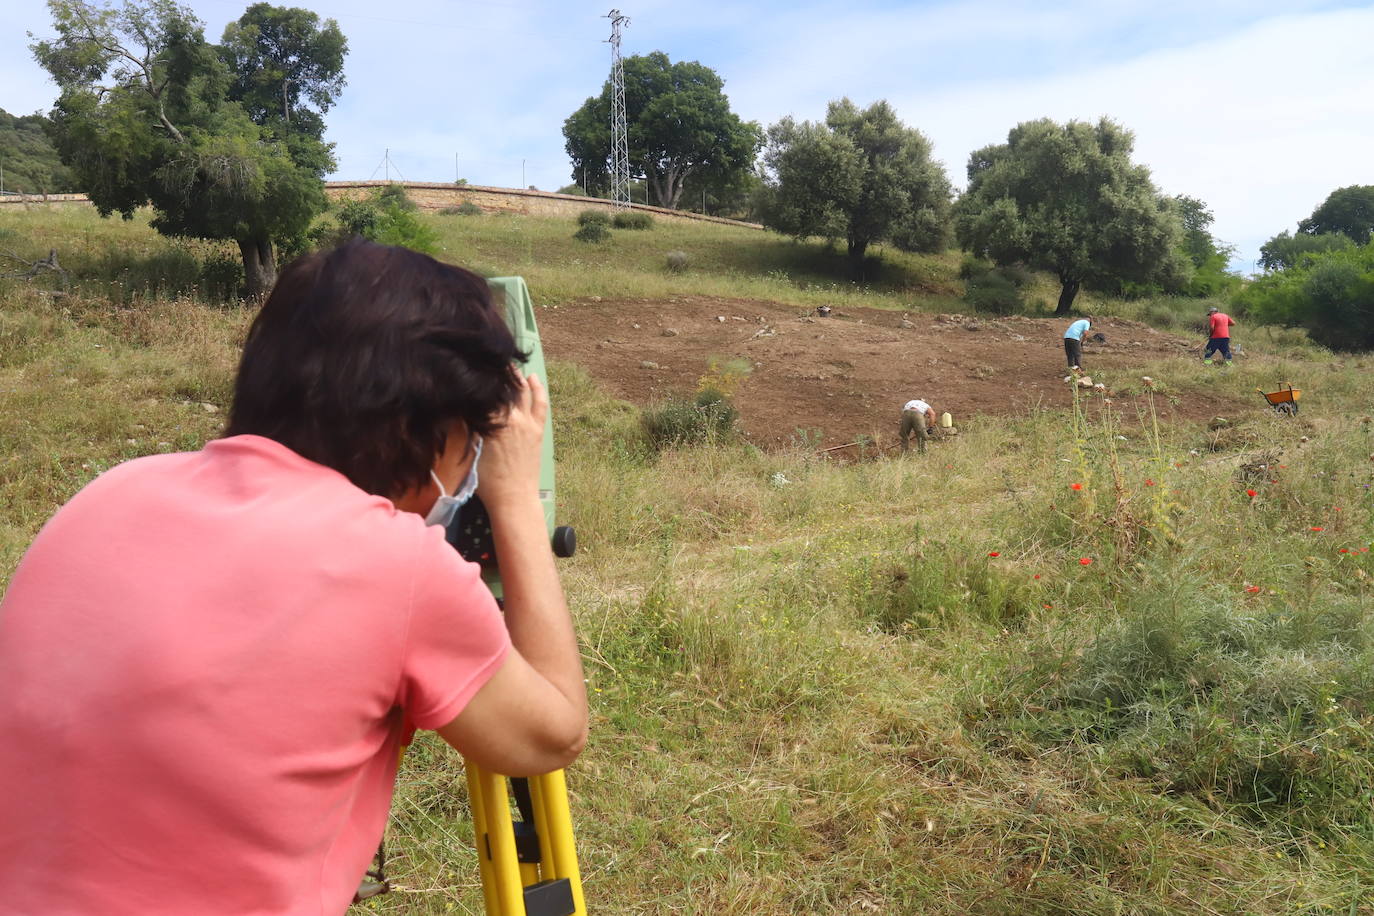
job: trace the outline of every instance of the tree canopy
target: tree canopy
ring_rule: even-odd
[[[79,190],[71,173],[62,163],[47,134],[50,124],[49,118],[41,114],[14,116],[0,109],[0,190],[8,192],[41,193],[59,193]]]
[[[933,159],[930,141],[917,129],[904,126],[885,100],[861,110],[847,98],[830,102],[824,123],[796,122],[788,116],[769,128],[765,162],[768,183],[762,210],[764,225],[797,238],[816,237],[845,241],[854,272],[860,272],[869,245],[885,241],[908,251],[939,251],[947,242],[951,187],[943,167]]]
[[[656,204],[676,209],[689,178],[729,186],[733,175],[750,170],[763,139],[758,124],[742,121],[730,109],[720,76],[696,61],[673,64],[665,53],[657,52],[623,59],[629,164],[632,176],[645,179]],[[610,190],[611,85],[608,79],[599,96],[590,98],[564,122],[565,147],[573,163],[572,179],[592,194],[603,195]]]
[[[1298,232],[1309,235],[1339,233],[1348,237],[1357,245],[1364,245],[1374,234],[1374,185],[1352,185],[1335,190],[1314,211],[1311,216],[1299,223]]]
[[[1334,236],[1347,244],[1325,251],[1306,252],[1293,264],[1257,279],[1246,287],[1237,298],[1237,305],[1242,312],[1258,322],[1305,327],[1316,342],[1338,350],[1366,350],[1374,348],[1374,239],[1362,246],[1353,246],[1345,236]]]
[[[1190,266],[1181,253],[1183,226],[1173,203],[1159,194],[1146,167],[1132,163],[1133,134],[1105,117],[1095,124],[1074,121],[1061,125],[1047,119],[1025,122],[1010,130],[1007,143],[989,146],[971,153],[968,168],[968,188],[956,206],[955,229],[962,246],[1003,266],[1018,263],[1053,272],[1062,284],[1056,315],[1068,314],[1077,293],[1084,285],[1111,288],[1126,282],[1160,282],[1177,286],[1186,281]]]
[[[1307,257],[1356,246],[1347,235],[1337,233],[1308,234],[1300,232],[1293,234],[1285,230],[1261,245],[1259,263],[1265,270],[1272,271],[1284,270],[1301,265]]]
[[[34,55],[61,90],[53,112],[55,146],[103,216],[117,212],[130,219],[137,208],[150,204],[155,212],[153,224],[163,234],[234,240],[241,250],[249,295],[263,293],[275,279],[275,245],[298,239],[326,204],[322,179],[333,166],[332,148],[320,139],[322,122],[303,114],[302,98],[325,111],[342,85],[343,42],[332,22],[317,30],[315,14],[257,4],[227,30],[224,49],[205,42],[202,23],[172,0],[130,0],[116,9],[78,0],[48,0],[58,37],[33,44]],[[285,83],[285,107],[266,105],[267,90],[282,91],[257,77],[296,72],[300,83]],[[325,60],[305,65],[296,60],[301,48],[331,48]],[[288,127],[284,111],[296,118]]]
[[[1238,276],[1228,271],[1229,262],[1236,249],[1220,241],[1208,230],[1215,218],[1203,201],[1184,195],[1176,195],[1172,202],[1183,228],[1181,250],[1192,266],[1191,276],[1186,286],[1177,290],[1193,297],[1217,296],[1235,288],[1241,282]]]

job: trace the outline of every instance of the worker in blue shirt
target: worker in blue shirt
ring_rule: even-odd
[[[1064,333],[1064,346],[1069,370],[1081,370],[1082,344],[1085,335],[1092,325],[1092,316],[1089,315],[1073,322]]]

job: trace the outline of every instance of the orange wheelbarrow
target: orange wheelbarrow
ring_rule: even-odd
[[[1301,389],[1295,388],[1288,382],[1286,386],[1275,392],[1269,393],[1257,388],[1257,392],[1261,394],[1275,411],[1281,415],[1295,415],[1298,411],[1298,404],[1301,394]]]

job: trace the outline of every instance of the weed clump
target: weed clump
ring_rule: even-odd
[[[474,216],[483,214],[482,208],[471,201],[464,201],[461,205],[446,207],[439,211],[441,215]]]
[[[609,238],[611,234],[610,226],[611,222],[610,217],[604,212],[596,210],[583,210],[576,219],[580,227],[572,237],[581,242],[594,244],[603,242]]]
[[[582,226],[574,233],[573,238],[584,243],[600,243],[610,238],[611,233],[607,225],[600,223],[590,223]]]
[[[665,257],[665,264],[666,270],[670,273],[679,274],[685,272],[690,265],[690,257],[686,252],[678,250],[668,251]]]
[[[624,211],[615,214],[612,223],[615,228],[635,230],[651,230],[654,226],[653,215],[638,211]]]
[[[737,434],[738,411],[725,394],[715,389],[703,389],[693,399],[673,398],[645,409],[643,416],[644,431],[650,448],[656,451],[678,446],[705,443],[717,443],[733,437]]]

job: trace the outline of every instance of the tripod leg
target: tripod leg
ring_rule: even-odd
[[[480,798],[481,816],[484,828],[477,836],[478,855],[482,863],[483,890],[488,916],[523,916],[525,910],[520,871],[516,851],[513,826],[504,778],[487,772],[468,762],[470,795]],[[477,821],[477,808],[474,804],[474,821]]]
[[[545,862],[552,866],[552,874],[545,877],[563,878],[569,881],[577,916],[583,916],[586,912],[573,832],[564,771],[559,770],[530,780],[537,786],[536,811],[542,812],[542,820],[548,825],[542,829],[546,845]]]

